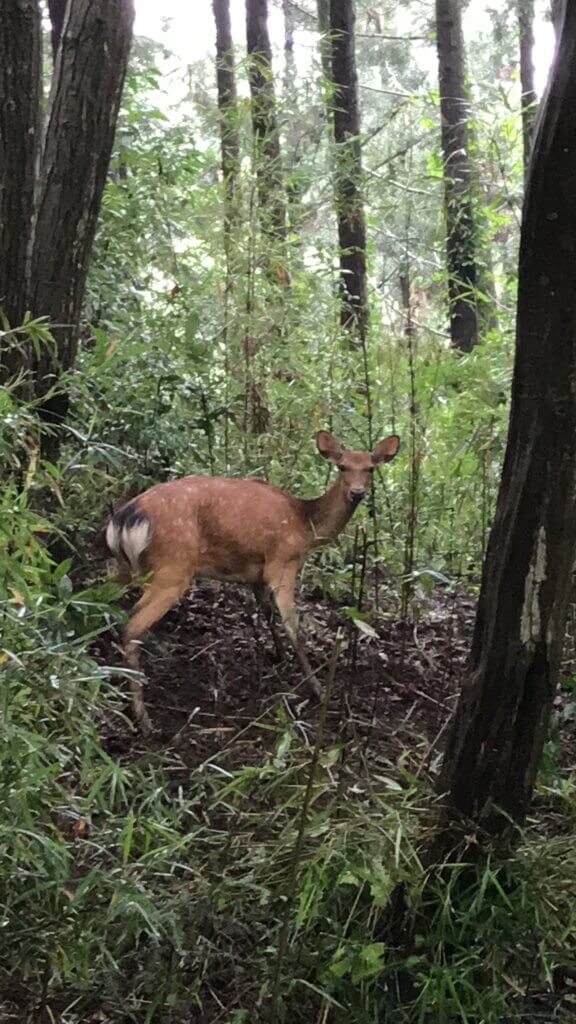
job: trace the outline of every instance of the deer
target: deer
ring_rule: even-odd
[[[117,563],[119,584],[144,580],[142,596],[135,603],[123,632],[124,657],[129,668],[133,715],[142,733],[150,733],[152,725],[144,704],[140,659],[141,637],[186,593],[196,576],[251,585],[272,631],[280,655],[283,651],[274,626],[274,605],[314,696],[321,697],[321,689],[299,637],[294,585],[309,553],[337,538],[370,488],[373,469],[394,459],[400,447],[400,438],[394,434],[379,442],[372,451],[345,450],[329,431],[321,430],[314,435],[319,454],[338,468],[338,476],[321,496],[310,499],[301,499],[259,478],[193,475],[157,484],[123,505],[109,520],[105,534],[107,548]]]

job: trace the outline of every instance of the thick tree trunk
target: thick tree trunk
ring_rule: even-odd
[[[40,100],[41,38],[40,15],[37,0],[5,0],[0,22],[0,308],[11,327],[20,326],[27,307],[27,283],[29,279],[29,244],[33,218],[36,171],[40,137]],[[2,354],[2,377],[6,379],[26,365],[26,358],[21,349],[13,347]]]
[[[557,680],[576,543],[576,403],[573,396],[576,371],[576,207],[573,196],[576,173],[576,149],[573,144],[576,97],[576,3],[567,6],[559,47],[538,122],[529,173],[520,244],[516,353],[508,441],[497,508],[486,557],[471,658],[471,670],[461,696],[446,753],[442,782],[452,807],[496,832],[506,827],[507,817],[521,823],[528,810],[545,738]]]
[[[436,0],[436,20],[441,116],[441,139],[443,154],[447,247],[448,287],[452,346],[464,352],[470,352],[477,342],[475,235],[471,184],[472,180],[469,159],[468,106],[465,78],[464,45],[461,18],[461,0]]]
[[[220,122],[222,168],[225,194],[225,224],[226,244],[228,245],[230,229],[236,215],[239,159],[239,147],[237,117],[237,96],[235,76],[229,0],[213,0],[213,7],[216,29],[217,87]]]
[[[336,195],[342,295],[341,322],[344,327],[357,330],[361,339],[365,339],[367,322],[366,251],[366,232],[361,188],[362,170],[361,164],[360,125],[354,38],[355,12],[354,0],[330,0],[330,29],[332,36],[332,79],[334,87],[333,110],[334,136],[336,144]]]
[[[63,31],[67,5],[67,0],[48,0],[48,6],[51,25],[51,37],[53,64],[55,65],[59,46]]]
[[[73,364],[76,352],[80,315],[88,264],[110,157],[130,46],[134,13],[132,0],[73,0],[67,15],[57,57],[48,109],[40,178],[38,210],[32,254],[31,281],[31,308],[34,316],[47,316],[53,326],[56,354],[46,347],[37,363],[36,389],[39,396],[45,395],[59,375]],[[62,393],[46,399],[42,412],[47,422],[59,424],[66,415],[68,404],[67,395]]]
[[[534,11],[534,0],[518,0],[518,13],[520,65],[521,100],[523,135],[523,149],[524,173],[526,178],[529,164],[536,113],[537,96],[534,85],[534,68],[533,61],[534,35],[533,31]]]
[[[268,20],[267,0],[246,0],[247,47],[249,62],[249,80],[251,95],[252,123],[255,142],[259,204],[263,231],[270,239],[283,243],[286,236],[286,213],[281,164],[279,132],[277,125],[271,49],[268,31]]]

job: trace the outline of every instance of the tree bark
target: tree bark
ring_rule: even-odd
[[[220,122],[221,148],[221,159],[225,198],[225,234],[227,243],[231,225],[235,218],[238,181],[239,153],[239,144],[237,122],[237,94],[235,76],[229,0],[213,0],[213,7],[216,29],[217,87]]]
[[[131,41],[134,12],[132,0],[74,0],[69,9],[57,57],[48,109],[39,188],[39,198],[31,267],[31,306],[34,316],[46,316],[53,326],[56,354],[46,347],[36,365],[36,387],[38,396],[44,396],[61,373],[72,366],[76,353],[80,314],[89,259],[108,168]],[[46,399],[42,411],[45,420],[53,424],[62,423],[68,408],[68,395],[64,392]]]
[[[262,229],[269,238],[283,243],[286,236],[286,213],[281,164],[279,131],[277,125],[271,47],[269,38],[267,0],[246,0],[247,49],[249,62],[249,80],[251,96],[252,123],[256,152],[256,167],[258,182],[258,192]]]
[[[296,66],[294,52],[294,34],[296,26],[295,22],[294,5],[294,0],[282,0],[282,6],[284,29],[284,55],[285,61],[284,84],[284,92],[288,94],[294,91],[296,75]]]
[[[486,556],[469,670],[448,742],[441,783],[452,807],[496,833],[506,829],[509,819],[522,823],[528,810],[546,735],[557,680],[576,543],[576,404],[573,391],[576,374],[576,207],[573,200],[576,165],[573,131],[576,102],[576,4],[568,4],[548,89],[538,122],[530,166],[521,233],[515,363],[508,440],[497,507]]]
[[[332,82],[332,48],[330,40],[327,37],[330,31],[330,0],[317,0],[317,14],[318,30],[321,36],[320,45],[320,53],[323,76],[327,83]]]
[[[29,279],[29,246],[33,215],[37,160],[40,140],[41,24],[37,0],[5,0],[0,24],[0,307],[10,327],[20,326],[27,308],[27,283]],[[7,379],[27,364],[22,350],[13,347],[2,354],[2,378]]]
[[[563,8],[566,0],[551,0],[551,19],[554,29],[557,41],[559,37],[561,24],[563,13]]]
[[[520,63],[521,104],[523,135],[523,151],[524,171],[525,179],[527,174],[532,146],[532,142],[537,106],[537,97],[534,85],[534,69],[532,56],[534,45],[533,23],[534,19],[534,0],[518,0],[518,12]]]
[[[56,64],[57,54],[63,31],[67,5],[67,0],[48,0],[48,6],[51,25],[51,37],[53,64]]]
[[[465,60],[461,16],[461,0],[436,0],[436,21],[441,117],[441,141],[443,154],[449,308],[452,347],[463,352],[470,352],[477,342],[478,334],[475,290],[476,281],[475,236],[469,151],[468,103],[465,79]]]
[[[333,109],[334,136],[336,144],[336,196],[342,297],[341,312],[341,325],[347,329],[356,329],[361,340],[365,340],[368,313],[366,301],[367,294],[366,277],[366,232],[361,188],[362,174],[360,138],[360,122],[354,40],[355,10],[354,0],[330,0],[330,29],[332,36],[332,79],[334,88]]]

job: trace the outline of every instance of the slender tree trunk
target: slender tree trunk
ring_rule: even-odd
[[[506,828],[508,817],[522,823],[528,810],[544,743],[557,680],[576,544],[576,403],[573,398],[576,375],[576,209],[573,199],[573,183],[576,179],[576,149],[573,138],[576,103],[576,3],[567,6],[560,42],[539,120],[530,165],[520,243],[516,351],[508,441],[495,517],[486,556],[468,678],[462,692],[445,757],[442,786],[453,808],[497,833]]]
[[[220,122],[222,170],[224,182],[225,200],[225,242],[228,247],[230,230],[237,213],[237,200],[239,157],[239,145],[237,119],[237,94],[235,76],[229,0],[213,0],[213,7],[216,29],[217,87]]]
[[[247,47],[249,62],[249,81],[251,93],[252,124],[256,150],[259,204],[263,231],[270,239],[282,243],[286,236],[286,215],[281,163],[279,133],[277,125],[271,49],[268,31],[268,19],[267,0],[246,0]]]
[[[296,66],[294,52],[294,35],[295,29],[294,0],[282,0],[282,5],[284,28],[284,56],[285,60],[284,83],[284,89],[285,93],[293,92],[296,75]]]
[[[40,14],[37,0],[5,0],[0,22],[0,309],[11,327],[19,327],[27,308],[27,283],[29,279],[29,245],[33,219],[36,172],[40,138],[40,97],[41,37]],[[13,347],[2,354],[1,376],[5,379],[26,366],[26,357],[22,350]]]
[[[330,32],[330,0],[317,0],[317,12],[318,30],[321,36],[320,45],[320,53],[323,75],[326,83],[332,83],[332,47],[330,39],[327,37]]]
[[[468,103],[465,79],[465,62],[461,15],[462,0],[436,0],[436,19],[441,115],[441,137],[444,165],[444,180],[447,246],[448,288],[452,347],[468,353],[477,344],[478,336],[475,290],[476,284],[475,237],[469,153]]]
[[[409,407],[410,417],[408,485],[409,503],[404,550],[403,577],[400,618],[407,619],[414,587],[413,576],[415,561],[418,514],[419,466],[418,447],[418,419],[419,413],[416,396],[416,347],[415,326],[413,321],[411,271],[409,255],[407,256],[399,278],[400,291],[404,317],[404,333],[408,363],[409,387]]]
[[[226,277],[223,299],[223,321],[222,342],[225,353],[225,370],[226,406],[230,399],[230,361],[229,342],[230,308],[235,276],[233,262],[234,240],[234,226],[237,222],[239,210],[239,171],[240,165],[238,123],[238,110],[232,34],[230,16],[230,0],[213,0],[213,8],[216,30],[216,65],[218,106],[220,119],[221,161],[224,190],[224,244]],[[227,468],[229,456],[229,428],[228,417],[224,418],[224,434],[225,463]]]
[[[307,103],[307,94],[303,98],[297,87],[297,71],[294,53],[294,38],[297,26],[295,0],[282,0],[284,31],[284,69],[283,88],[284,118],[285,122],[283,147],[287,202],[287,218],[289,230],[293,239],[298,238],[302,215],[301,199],[305,180],[299,170],[302,163],[304,144],[313,147],[314,141],[312,135],[305,135],[303,128],[304,118],[302,112]],[[297,259],[302,264],[295,250],[298,243],[292,242],[290,262],[292,267]]]
[[[68,11],[57,57],[48,109],[39,188],[39,198],[31,267],[31,308],[35,316],[47,316],[53,326],[56,354],[46,347],[37,363],[37,394],[46,395],[59,374],[72,366],[76,353],[80,314],[89,259],[114,138],[114,134],[131,41],[134,12],[132,0],[74,0]],[[46,399],[42,411],[45,421],[58,425],[65,418],[68,406],[67,393],[62,392]]]
[[[48,0],[48,6],[51,25],[51,37],[53,64],[55,65],[59,46],[62,35],[67,6],[67,0]]]
[[[354,40],[355,10],[354,0],[330,0],[330,29],[332,36],[332,79],[334,87],[333,112],[334,134],[336,145],[336,195],[342,295],[341,323],[344,328],[356,330],[361,339],[365,341],[367,322],[366,250],[366,233],[361,185],[362,173],[360,137],[360,122]]]
[[[518,0],[518,12],[520,63],[521,103],[523,134],[523,149],[524,173],[526,178],[529,164],[536,113],[537,97],[534,86],[534,69],[532,56],[534,45],[533,23],[534,19],[534,0]]]

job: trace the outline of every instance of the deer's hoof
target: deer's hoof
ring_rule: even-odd
[[[321,685],[316,677],[312,676],[309,681],[309,688],[312,696],[319,700],[322,698],[323,693]]]
[[[137,718],[137,725],[143,737],[149,738],[154,733],[154,726],[147,712],[143,711]]]

